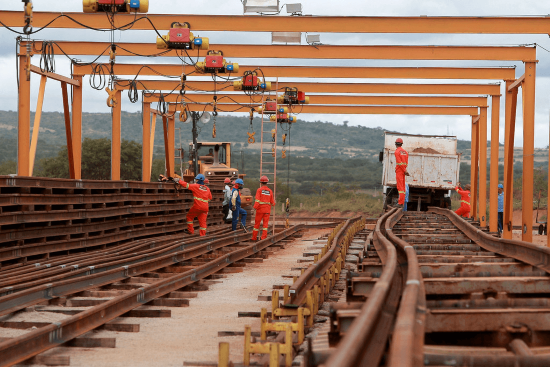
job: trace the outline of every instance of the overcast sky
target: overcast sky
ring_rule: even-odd
[[[514,1],[510,0],[460,0],[407,1],[403,0],[369,1],[361,0],[334,1],[322,0],[302,0],[304,14],[321,15],[385,16],[497,16],[546,15],[550,12],[547,1],[533,0]],[[550,40],[548,35],[487,35],[359,34],[321,33],[321,43],[333,45],[514,45],[537,43],[550,51]],[[470,139],[470,117],[442,116],[343,115],[302,115],[297,118],[309,121],[319,120],[340,123],[347,120],[352,125],[377,126],[406,133],[431,134],[445,134],[449,132],[463,139]],[[298,60],[232,59],[231,61],[249,64],[268,65],[392,66],[451,66],[455,67],[482,66],[517,66],[516,77],[522,76],[524,69],[522,62],[398,61],[376,60]],[[241,0],[203,0],[195,1],[173,0],[150,0],[149,13],[161,13],[176,14],[175,21],[185,21],[185,14],[242,14]],[[535,147],[547,147],[549,138],[550,78],[550,54],[539,46],[536,53],[538,58],[536,89],[536,128]],[[0,73],[3,86],[0,90],[0,110],[17,110],[17,87],[15,73],[15,34],[1,27],[0,32]],[[109,42],[109,33],[86,30],[69,30],[47,29],[33,36],[37,39]],[[211,43],[221,44],[226,43],[271,44],[271,34],[265,33],[200,32],[202,36],[208,36]],[[84,112],[111,112],[105,103],[106,93],[91,89],[86,78],[84,82]],[[56,2],[49,0],[33,0],[35,11],[51,11],[82,12],[82,0],[67,0]],[[62,105],[60,89],[56,81],[47,84],[44,111],[62,111]],[[154,31],[133,31],[116,32],[115,38],[117,42],[155,42],[156,38]],[[140,59],[119,57],[116,62],[133,63],[180,63],[177,58]],[[429,80],[385,80],[370,79],[353,81],[372,83],[444,83],[449,81]],[[56,73],[70,76],[69,60],[59,54],[56,58]],[[0,0],[0,10],[22,10],[22,3],[18,0]],[[522,146],[522,130],[521,107],[518,100],[516,146]],[[123,93],[122,109],[128,111],[140,111],[141,103],[132,104]],[[39,79],[35,74],[31,82],[32,91],[31,106],[35,106]],[[504,100],[501,107],[500,142],[504,141]],[[456,83],[486,83],[495,81],[461,80]],[[39,57],[33,57],[33,64],[38,65]],[[331,82],[351,82],[340,79]],[[87,61],[92,57],[78,57]],[[282,15],[287,16],[283,8]]]

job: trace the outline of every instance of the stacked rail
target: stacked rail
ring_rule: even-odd
[[[174,234],[185,230],[186,214],[193,203],[193,195],[189,190],[176,191],[174,184],[125,181],[109,181],[77,180],[0,176],[0,266],[20,266],[26,262],[47,259],[51,256],[108,247],[138,239],[164,234]],[[211,185],[213,199],[210,203],[209,226],[223,223],[222,204],[223,198],[222,185]]]
[[[337,333],[335,347],[324,355],[317,355],[309,358],[313,365],[340,366],[368,365],[375,366],[550,366],[550,303],[547,298],[550,293],[550,252],[548,248],[520,241],[505,240],[494,237],[448,210],[433,208],[427,213],[408,212],[394,209],[380,217],[360,270],[349,279],[347,313],[336,309],[331,320]]]

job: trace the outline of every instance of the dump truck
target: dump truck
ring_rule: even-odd
[[[403,148],[409,153],[408,170],[410,176],[405,179],[409,186],[408,211],[426,211],[428,206],[450,207],[451,190],[454,190],[459,179],[460,161],[460,155],[457,151],[457,138],[453,136],[437,136],[402,134],[391,132],[385,132],[384,151],[380,152],[379,160],[383,163],[383,172],[382,183],[385,196],[384,209],[389,205],[396,205],[398,200],[398,193],[396,185],[395,164],[395,142],[397,138],[403,138]]]

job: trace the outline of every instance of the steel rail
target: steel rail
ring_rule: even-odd
[[[129,311],[152,300],[197,281],[217,272],[235,262],[259,252],[272,244],[296,233],[304,228],[302,225],[297,225],[273,236],[227,254],[194,269],[162,280],[154,284],[132,291],[70,317],[54,324],[32,331],[17,338],[0,343],[0,367],[14,365],[47,350],[60,345],[76,337],[96,328]]]
[[[384,234],[385,230],[384,226],[387,219],[396,212],[395,208],[381,216],[374,231],[374,243],[384,265],[381,275],[370,293],[366,303],[362,306],[361,311],[340,342],[337,348],[323,365],[330,366],[348,367],[357,366],[377,366],[382,358],[396,313],[402,286],[402,276],[397,263],[397,252],[392,243],[386,239]]]
[[[424,284],[415,249],[407,242],[398,237],[393,233],[392,228],[402,217],[403,213],[402,209],[399,209],[385,222],[386,236],[396,247],[403,272],[406,276],[404,289],[392,334],[392,342],[390,346],[389,355],[387,366],[392,367],[419,367],[424,366],[424,356],[423,352],[424,342],[424,336],[426,313],[426,300]]]
[[[343,237],[351,225],[356,221],[360,219],[360,216],[348,219],[333,239],[333,245],[319,261],[312,266],[308,267],[305,271],[290,287],[290,299],[283,305],[286,307],[297,307],[305,301],[308,290],[312,289],[315,283],[321,278],[337,259],[340,254],[341,244]]]
[[[186,244],[179,244],[157,256],[144,255],[140,257],[145,261],[135,263],[135,259],[119,262],[115,265],[108,264],[104,267],[98,267],[97,271],[93,266],[69,274],[72,278],[57,281],[52,283],[39,285],[14,293],[10,293],[20,287],[10,287],[4,288],[4,296],[0,297],[0,316],[5,315],[38,303],[95,287],[118,281],[164,267],[205,254],[212,251],[250,238],[252,234],[233,234],[190,248],[186,248]],[[127,264],[121,266],[120,263]]]
[[[488,251],[511,257],[529,264],[546,271],[550,273],[550,248],[518,240],[509,240],[492,236],[473,226],[469,223],[450,210],[433,207],[429,207],[429,212],[436,213],[447,217],[456,227],[477,244]]]
[[[425,366],[432,366],[461,367],[465,366],[470,367],[485,367],[489,366],[510,367],[548,367],[550,362],[549,356],[545,355],[521,356],[487,356],[465,355],[427,355],[425,358]]]
[[[165,254],[171,253],[178,250],[182,245],[187,248],[216,240],[220,237],[220,233],[219,234],[200,237],[197,235],[190,236],[183,239],[179,235],[155,237],[147,239],[137,246],[133,246],[125,250],[103,254],[98,252],[95,256],[91,256],[78,262],[63,262],[57,261],[55,265],[49,264],[45,264],[38,272],[22,271],[17,271],[13,274],[5,274],[0,281],[0,297],[4,295],[2,288],[10,286],[10,293],[16,291],[29,288],[40,284],[49,283],[65,279],[78,277],[84,275],[91,269],[96,273],[113,269],[122,264],[127,265],[136,263],[147,260]],[[221,235],[227,235],[230,230],[226,229]]]
[[[1,282],[0,287],[12,285],[7,283],[13,278],[17,278],[15,284],[25,281],[19,277],[32,276],[43,277],[49,274],[56,274],[49,271],[62,266],[69,267],[76,265],[81,268],[92,265],[98,265],[107,260],[112,261],[122,258],[130,253],[134,256],[141,251],[146,251],[151,252],[152,248],[156,251],[164,247],[167,243],[183,239],[180,234],[142,239],[123,243],[104,250],[98,250],[82,254],[62,256],[54,258],[48,259],[44,262],[35,262],[28,265],[0,271]],[[203,238],[206,240],[212,239],[214,235],[216,236],[230,232],[230,229],[225,228],[209,230],[209,235]],[[186,240],[193,241],[200,237],[196,234],[185,237]]]

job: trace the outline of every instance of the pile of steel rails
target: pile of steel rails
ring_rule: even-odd
[[[186,214],[193,202],[192,192],[186,190],[176,191],[174,184],[127,181],[99,181],[0,176],[0,268],[5,269],[22,266],[28,262],[45,262],[51,257],[109,247],[135,240],[163,234],[181,233],[185,228]],[[210,203],[208,222],[209,226],[223,223],[222,204],[223,198],[222,185],[211,185],[213,199]]]
[[[496,238],[446,209],[432,208],[427,212],[403,212],[399,209],[392,209],[379,219],[359,271],[347,278],[347,304],[335,304],[331,317],[330,348],[309,350],[308,365],[343,366],[550,366],[550,276],[550,250],[546,247],[524,242]]]

